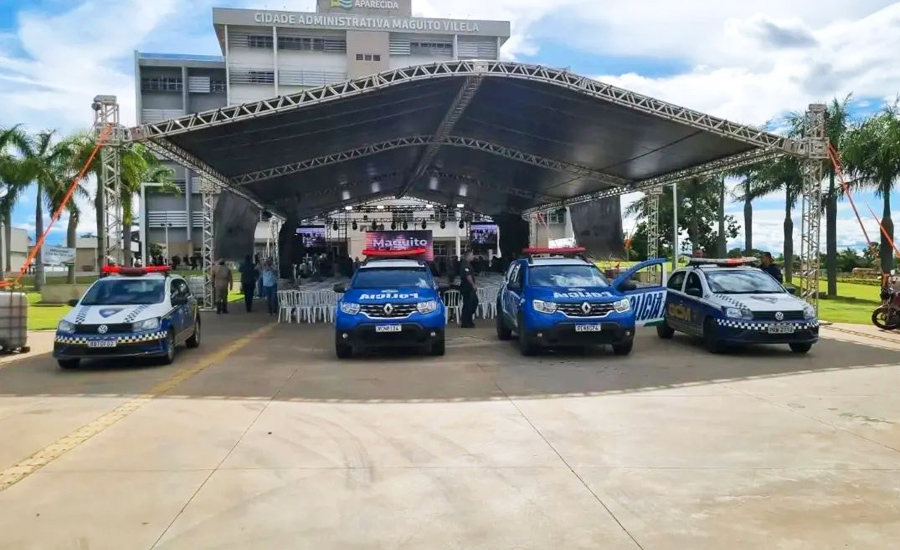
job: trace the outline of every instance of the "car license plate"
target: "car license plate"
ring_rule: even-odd
[[[396,333],[402,331],[401,325],[376,325],[375,329],[377,333]]]
[[[88,341],[88,348],[111,348],[116,347],[117,343],[117,339],[104,339],[102,340],[92,340]]]
[[[602,332],[602,325],[575,325],[575,332]]]
[[[796,330],[794,325],[772,325],[768,327],[768,334],[793,334]]]

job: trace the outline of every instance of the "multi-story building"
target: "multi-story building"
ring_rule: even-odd
[[[412,17],[411,0],[318,0],[316,13],[213,8],[213,24],[223,56],[208,56],[135,53],[135,74],[138,124],[154,122],[193,113],[296,92],[392,69],[444,60],[467,59],[498,59],[501,47],[510,35],[510,22],[420,18]],[[164,244],[168,235],[169,256],[190,254],[201,246],[201,208],[198,177],[189,170],[174,165],[176,182],[182,194],[162,194],[157,187],[149,186],[143,192],[141,219],[142,242]]]

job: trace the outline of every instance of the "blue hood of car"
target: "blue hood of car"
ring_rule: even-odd
[[[611,287],[606,286],[604,287],[581,287],[577,288],[555,287],[530,287],[529,292],[530,298],[559,303],[581,303],[585,301],[594,302],[610,302],[620,300],[623,296]]]
[[[436,291],[431,288],[401,288],[369,289],[347,289],[343,297],[343,301],[347,303],[372,304],[379,304],[390,303],[394,304],[417,303],[429,300],[435,300],[439,299]]]

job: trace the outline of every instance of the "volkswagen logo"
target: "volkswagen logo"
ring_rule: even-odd
[[[778,321],[782,321],[784,318],[784,316],[783,312],[779,312],[781,311],[775,313],[775,319]]]
[[[394,307],[390,304],[385,304],[383,308],[384,313],[387,315],[391,315],[394,309]]]
[[[587,303],[589,302],[584,302],[581,306],[581,310],[585,315],[589,315],[590,314],[592,309],[591,304]]]
[[[107,325],[100,325],[97,330],[99,334],[105,334],[108,332],[108,328]]]

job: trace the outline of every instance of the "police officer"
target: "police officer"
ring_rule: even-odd
[[[769,274],[779,282],[783,284],[783,276],[781,271],[775,263],[770,252],[761,252],[761,269]]]
[[[473,254],[470,250],[467,251],[459,265],[460,287],[463,299],[463,304],[461,317],[461,328],[475,328],[474,320],[474,316],[478,303],[474,273],[472,265]]]

